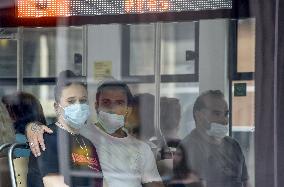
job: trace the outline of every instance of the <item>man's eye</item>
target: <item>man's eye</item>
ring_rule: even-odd
[[[87,99],[82,99],[81,98],[80,103],[87,103]]]
[[[107,106],[111,104],[110,103],[109,101],[103,101],[103,103],[102,101],[103,105]]]
[[[120,101],[116,103],[120,106],[126,105],[125,104],[125,102],[124,101]]]

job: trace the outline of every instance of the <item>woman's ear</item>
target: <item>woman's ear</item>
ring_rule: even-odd
[[[54,102],[54,109],[57,115],[59,115],[59,104],[56,102]]]

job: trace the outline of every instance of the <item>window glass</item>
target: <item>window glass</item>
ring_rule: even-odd
[[[250,182],[254,187],[254,146],[255,124],[255,118],[254,120],[255,114],[255,81],[233,81],[233,91],[232,96],[233,94],[232,103],[232,136],[239,142],[245,157],[248,169],[250,176]]]
[[[251,18],[252,19],[248,19],[238,20],[238,29],[237,46],[238,44],[237,53],[237,70],[239,73],[244,72],[254,72],[255,70],[255,19]]]
[[[8,39],[0,39],[0,78],[5,77],[16,77],[17,73],[17,42],[16,40]],[[5,34],[6,35],[11,36],[11,35],[16,33],[16,30],[14,29],[4,29],[3,31],[2,29],[0,34],[1,36]]]
[[[40,102],[42,106],[44,113],[45,116],[48,124],[54,121],[55,117],[54,102],[54,87],[56,86],[44,85],[25,85],[24,87],[24,91],[34,95]]]
[[[161,35],[161,74],[173,75],[184,74],[193,74],[195,73],[194,69],[197,58],[198,52],[195,48],[196,44],[195,45],[196,40],[195,39],[196,35],[195,30],[196,25],[195,22],[182,22],[180,23],[166,23],[162,24]]]
[[[153,24],[149,24],[145,25],[141,24],[143,25],[131,25],[129,26],[130,32],[130,61],[130,75],[153,75],[154,73],[154,64],[155,42],[155,37],[154,26]]]
[[[76,71],[81,68],[76,67],[82,65],[82,50],[83,46],[82,37],[82,27],[60,27],[58,28],[25,28],[23,34],[24,43],[23,46],[25,50],[23,54],[24,56],[24,66],[23,72],[25,77],[56,77],[58,72],[64,69],[76,69]]]

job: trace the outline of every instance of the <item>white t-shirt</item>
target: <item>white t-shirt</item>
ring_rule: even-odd
[[[82,129],[80,133],[87,138],[92,141],[96,148],[98,154],[104,177],[104,179],[107,183],[109,187],[142,187],[142,184],[157,181],[161,181],[161,178],[158,172],[154,156],[149,146],[145,143],[135,138],[128,134],[127,133],[127,137],[121,138],[114,137],[106,133],[100,129],[95,125],[88,125],[86,128]]]

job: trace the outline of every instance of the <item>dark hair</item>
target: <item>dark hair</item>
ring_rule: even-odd
[[[107,81],[106,81],[100,84],[97,89],[96,98],[97,103],[99,101],[100,96],[103,91],[103,90],[111,88],[115,88],[120,89],[124,91],[125,91],[127,98],[127,104],[128,106],[132,105],[132,103],[133,97],[131,92],[129,88],[126,83],[122,82],[123,81],[113,80],[109,80]]]
[[[2,101],[6,107],[8,111],[11,118],[11,119],[15,120],[14,125],[15,131],[16,129],[16,133],[20,133],[24,134],[25,128],[26,125],[30,122],[38,121],[44,124],[46,124],[46,122],[43,111],[42,107],[38,99],[31,94],[23,92],[17,92],[12,94],[4,96],[2,99]]]
[[[182,144],[178,144],[180,145],[176,148],[176,153],[179,149],[181,152],[181,154],[182,158],[180,162],[178,163],[174,163],[173,168],[174,178],[177,179],[185,179],[188,174],[192,172],[191,168],[192,167],[188,165],[187,158],[188,158],[187,155],[186,151]]]
[[[73,72],[70,70],[67,70],[60,72],[58,76],[56,85],[54,89],[54,93],[55,101],[58,102],[59,102],[62,92],[62,90],[66,87],[70,86],[72,84],[77,84],[82,85],[86,90],[87,88],[86,77],[77,75]]]
[[[196,112],[201,110],[207,107],[204,101],[204,98],[208,96],[212,98],[224,99],[222,98],[224,98],[224,94],[219,90],[210,90],[206,91],[200,94],[197,98],[194,104],[193,109],[193,116],[196,121],[195,116],[195,114]]]

